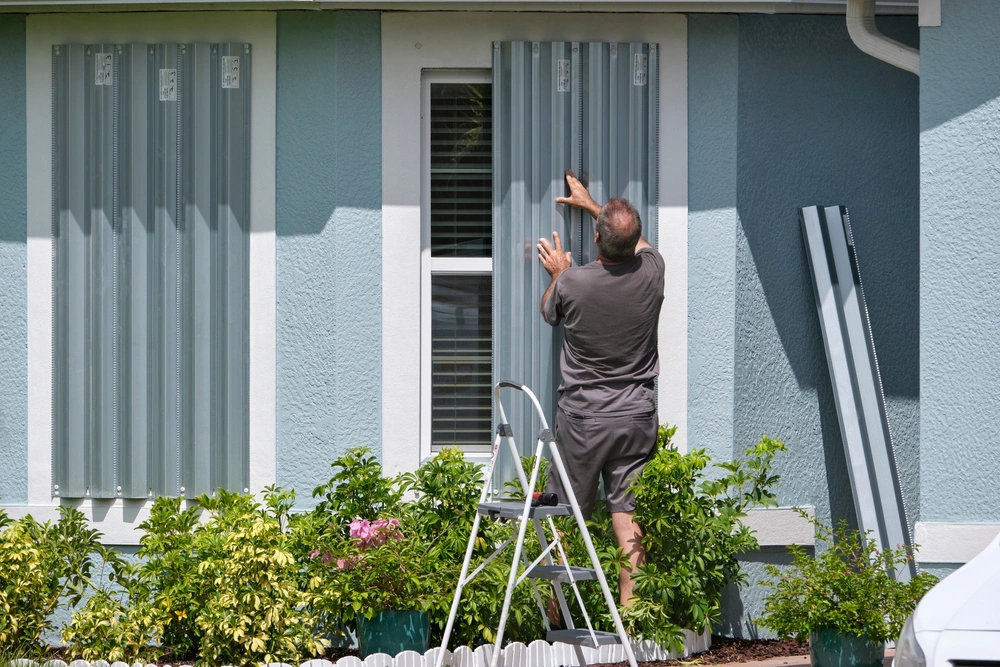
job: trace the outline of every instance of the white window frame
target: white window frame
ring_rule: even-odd
[[[437,83],[493,83],[490,69],[473,68],[448,70],[430,69],[423,70],[421,74],[421,280],[420,297],[421,301],[420,336],[421,345],[420,440],[420,457],[422,462],[432,456],[432,328],[432,275],[492,275],[493,258],[459,257],[431,257],[431,198],[430,131],[431,85]],[[469,459],[488,462],[489,454],[466,454]]]
[[[382,23],[382,463],[387,475],[415,470],[429,450],[426,412],[422,399],[425,329],[423,295],[429,292],[424,279],[424,248],[422,216],[422,73],[427,70],[491,69],[494,40],[652,42],[660,45],[660,95],[658,247],[668,259],[665,274],[665,299],[661,313],[659,347],[661,362],[658,401],[663,417],[678,426],[675,443],[686,448],[687,384],[687,26],[684,15],[651,13],[383,12]]]
[[[12,518],[30,514],[40,520],[57,519],[60,502],[76,506],[103,535],[105,544],[138,545],[138,526],[148,515],[149,501],[132,499],[64,501],[52,497],[52,439],[52,194],[51,47],[59,43],[88,43],[241,42],[253,44],[251,103],[251,200],[249,320],[249,396],[250,408],[249,443],[250,491],[258,494],[276,479],[276,384],[275,131],[276,76],[276,14],[272,12],[154,12],[146,13],[80,13],[29,15],[26,22],[27,202],[28,458],[27,505],[1,506]]]

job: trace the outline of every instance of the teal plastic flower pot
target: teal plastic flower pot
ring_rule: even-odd
[[[882,667],[884,658],[885,648],[884,644],[871,641],[867,637],[841,633],[831,629],[825,629],[810,633],[809,637],[811,665],[815,667]]]
[[[429,648],[430,636],[429,617],[427,613],[415,611],[383,611],[368,619],[360,618],[358,624],[358,640],[361,659],[376,653],[384,653],[394,657],[402,651],[411,650],[424,654]]]

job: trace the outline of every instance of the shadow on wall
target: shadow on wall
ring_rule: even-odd
[[[791,451],[785,472],[799,503],[815,493],[813,483],[828,486],[831,518],[854,520],[853,502],[797,209],[811,204],[848,206],[850,212],[885,392],[891,405],[895,397],[908,406],[897,416],[890,405],[890,419],[917,423],[919,352],[919,78],[867,56],[851,43],[842,17],[742,15],[739,20],[739,91],[737,173],[737,206],[741,229],[737,259],[737,382],[744,384],[738,394],[753,395],[756,406],[742,414],[736,434],[792,428],[784,437],[793,447],[815,441],[817,429],[822,433],[825,479],[814,479],[816,450]],[[879,27],[888,35],[916,47],[919,35],[915,17],[879,18]],[[768,355],[781,346],[793,378],[784,379]],[[761,304],[754,308],[752,291],[762,293]]]
[[[772,637],[774,633],[757,627],[755,620],[761,618],[764,608],[764,599],[769,590],[759,584],[770,577],[764,569],[766,565],[774,565],[783,570],[791,568],[792,559],[787,549],[783,547],[763,547],[758,552],[740,559],[740,565],[747,577],[747,585],[741,590],[732,582],[728,583],[721,600],[722,616],[719,623],[713,626],[713,634],[730,637],[740,637],[756,639],[762,637]],[[808,547],[808,552],[813,553],[812,547]]]
[[[800,387],[829,387],[829,377],[797,212],[800,206],[841,204],[849,207],[886,395],[918,397],[919,202],[918,77],[867,56],[851,44],[841,17],[741,17],[740,21],[738,212],[768,303],[788,358]],[[918,42],[915,21],[909,18],[878,21],[885,33],[910,45]]]

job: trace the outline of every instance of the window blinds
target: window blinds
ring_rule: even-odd
[[[656,244],[658,161],[658,57],[655,43],[499,42],[494,44],[493,63],[494,125],[494,379],[522,382],[536,392],[547,415],[553,415],[559,382],[558,355],[561,344],[561,330],[552,330],[539,316],[540,297],[550,281],[534,250],[539,238],[559,232],[578,265],[596,259],[593,220],[555,204],[553,199],[566,193],[564,171],[571,167],[589,186],[594,198],[601,203],[612,197],[627,197],[641,213],[645,239]],[[537,440],[540,424],[519,397],[507,412],[518,443],[526,454]],[[502,448],[495,487],[513,476],[512,463]]]
[[[163,494],[192,496],[221,487],[241,490],[248,484],[248,288],[249,284],[250,44],[77,44],[53,46],[53,495],[62,497],[137,498]]]
[[[492,97],[489,85],[470,83],[431,83],[430,154],[431,254],[435,257],[490,257],[492,253]]]

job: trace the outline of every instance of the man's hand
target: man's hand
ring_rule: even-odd
[[[558,232],[553,232],[552,236],[553,240],[551,245],[547,239],[542,238],[537,246],[539,254],[539,258],[545,269],[554,281],[558,276],[563,271],[570,267],[572,263],[571,252],[564,252]]]
[[[570,189],[570,197],[556,197],[556,204],[566,204],[580,208],[588,212],[595,220],[598,216],[601,208],[593,199],[590,195],[588,190],[575,175],[572,170],[566,170],[565,177]]]

